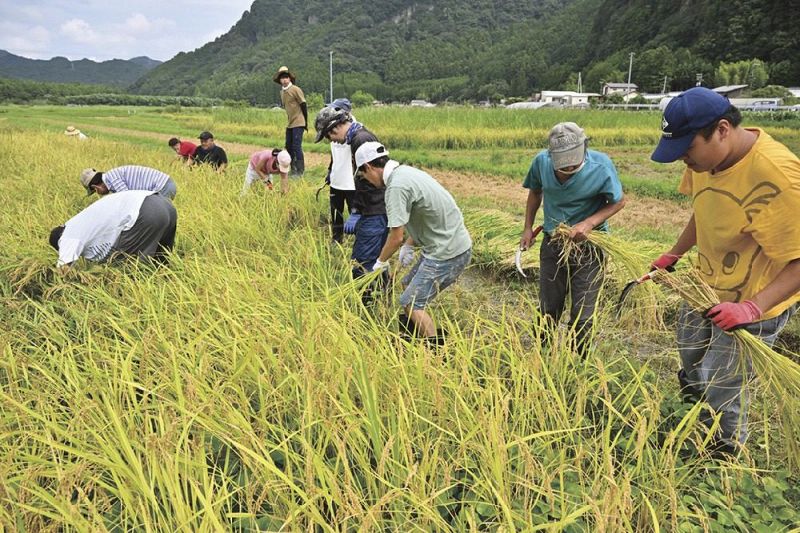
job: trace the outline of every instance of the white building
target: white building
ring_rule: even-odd
[[[589,105],[589,99],[592,97],[598,97],[601,95],[597,93],[582,93],[571,91],[542,91],[540,94],[540,102],[547,103],[557,103],[566,107],[585,106]]]
[[[603,86],[603,90],[602,95],[607,96],[611,94],[623,94],[623,95],[636,93],[638,90],[638,86],[633,83],[605,83]]]

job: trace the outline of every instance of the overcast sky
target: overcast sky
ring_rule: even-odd
[[[124,59],[140,56],[166,61],[181,51],[191,51],[227,32],[250,6],[254,0],[138,0],[134,2],[109,0],[0,0],[0,48],[17,55],[37,59],[49,59],[55,56],[63,56],[73,60],[85,58],[101,61],[117,58]]]

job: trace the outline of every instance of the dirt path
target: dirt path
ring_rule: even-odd
[[[482,197],[492,201],[487,207],[496,207],[513,206],[523,208],[527,199],[527,190],[522,187],[521,183],[514,183],[505,178],[464,173],[437,169],[430,172],[433,176],[454,195],[462,197]],[[625,227],[648,227],[652,228],[675,227],[682,228],[690,218],[691,210],[688,206],[684,206],[669,201],[629,194],[625,208],[613,217],[614,224]]]
[[[109,133],[117,135],[123,135],[160,140],[165,142],[169,137],[165,134],[161,133],[104,126],[93,126],[85,128],[88,130]],[[266,146],[220,141],[219,143],[228,153],[248,156],[257,151],[265,149]],[[303,152],[307,165],[320,165],[327,164],[328,156],[322,154]]]
[[[483,197],[492,202],[486,207],[524,206],[527,198],[527,191],[519,184],[502,177],[482,175],[438,169],[424,169],[431,173],[444,187],[457,197]],[[614,217],[615,224],[624,227],[649,227],[653,228],[672,227],[682,228],[689,219],[691,212],[689,208],[672,202],[628,194],[628,201],[626,207]],[[161,133],[104,126],[92,126],[90,130],[114,134],[161,140],[166,140],[166,135]],[[230,142],[219,142],[228,153],[248,156],[254,152],[263,149],[265,146]],[[306,166],[326,165],[330,159],[327,154],[305,152]]]

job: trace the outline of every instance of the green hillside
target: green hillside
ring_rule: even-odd
[[[55,57],[49,60],[34,60],[12,54],[4,50],[0,50],[0,77],[48,82],[95,84],[107,85],[124,88],[131,84],[150,70],[162,63],[147,57],[138,57],[127,60],[115,59],[102,62],[97,62],[87,59],[72,61],[64,57]]]
[[[718,63],[757,58],[767,64],[772,84],[791,85],[800,83],[800,41],[793,25],[800,19],[800,4],[793,2],[741,0],[734,1],[676,2],[669,0],[540,0],[531,2],[495,1],[460,2],[455,0],[413,2],[406,0],[379,0],[366,4],[349,0],[341,2],[256,0],[230,32],[192,53],[182,53],[150,72],[134,84],[132,90],[144,94],[180,94],[242,99],[263,105],[278,102],[278,88],[270,79],[276,68],[285,63],[298,73],[298,83],[308,92],[327,92],[329,51],[333,51],[335,96],[348,95],[361,88],[382,99],[481,99],[502,96],[526,96],[537,90],[560,88],[574,84],[580,71],[585,89],[598,90],[603,81],[625,81],[630,53],[635,53],[632,80],[647,90],[660,90],[666,75],[669,89],[682,89],[694,84],[696,74],[702,73],[706,84],[713,84]]]

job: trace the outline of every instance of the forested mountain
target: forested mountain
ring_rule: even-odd
[[[194,52],[180,54],[149,72],[132,86],[132,90],[144,94],[200,95],[249,100],[254,103],[272,104],[278,101],[278,86],[270,79],[279,65],[287,65],[298,75],[298,84],[307,92],[327,93],[329,51],[333,52],[335,96],[350,95],[360,88],[382,99],[478,99],[500,96],[526,96],[538,90],[573,87],[580,71],[585,90],[597,91],[603,81],[626,81],[630,54],[634,53],[632,81],[647,90],[660,90],[666,76],[668,89],[682,89],[694,84],[697,73],[711,86],[718,63],[756,58],[768,64],[771,84],[800,85],[800,38],[796,26],[800,19],[800,0],[529,0],[420,1],[404,0],[343,1],[303,0],[257,0],[229,32]]]
[[[0,77],[51,82],[62,82],[92,84],[101,84],[119,87],[127,87],[150,70],[163,63],[146,57],[138,57],[127,60],[116,59],[102,62],[97,62],[87,59],[72,61],[64,57],[55,57],[49,60],[34,60],[12,54],[4,50],[0,50]]]

